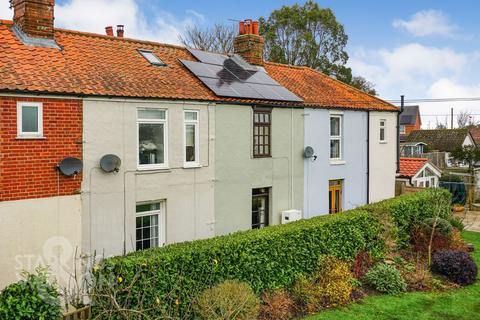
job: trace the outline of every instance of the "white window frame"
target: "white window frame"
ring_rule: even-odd
[[[386,124],[386,119],[380,119],[379,122],[379,139],[380,143],[387,143],[387,138],[386,133],[387,135]],[[382,135],[382,129],[383,131],[383,141],[381,137]]]
[[[160,205],[158,210],[154,210],[137,213],[135,213],[135,246],[134,248],[137,252],[136,245],[137,241],[136,234],[137,229],[136,226],[136,218],[141,217],[158,215],[158,227],[157,231],[158,237],[158,247],[163,247],[166,243],[166,224],[165,203],[164,199],[159,201],[155,201],[141,202],[136,203],[136,207],[138,205],[152,204],[159,203]]]
[[[332,158],[331,155],[331,149],[329,149],[329,157],[330,161],[341,161],[343,156],[342,147],[343,143],[342,142],[343,136],[342,138],[343,125],[343,121],[342,117],[344,117],[340,114],[330,114],[329,121],[329,148],[331,148],[331,141],[334,140],[338,140],[339,142],[339,157],[337,158]],[[332,136],[331,133],[331,128],[330,126],[331,122],[331,118],[338,118],[339,120],[339,135],[337,136]]]
[[[184,167],[200,167],[200,144],[199,146],[200,141],[199,136],[200,138],[200,131],[199,120],[200,114],[199,110],[184,110],[183,116],[184,118],[183,135],[184,133],[183,153]],[[186,129],[187,125],[195,125],[195,161],[186,161],[186,149],[187,143]],[[187,112],[190,113],[196,113],[196,120],[187,120],[185,116]]]
[[[39,102],[17,102],[17,138],[24,139],[39,139],[44,138],[43,133],[43,104]],[[38,109],[38,117],[37,121],[38,131],[36,132],[23,132],[22,129],[23,125],[22,121],[22,117],[23,107],[34,107]]]
[[[405,134],[406,133],[406,129],[405,125],[400,125],[400,129],[399,130],[400,134]]]
[[[168,109],[162,108],[137,108],[136,144],[137,164],[137,170],[149,170],[168,169]],[[140,124],[164,124],[164,163],[156,164],[140,164],[139,149],[139,132]],[[153,111],[151,110],[164,111],[165,113],[165,119],[143,119],[139,118],[139,111]]]

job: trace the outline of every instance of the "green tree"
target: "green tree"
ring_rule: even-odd
[[[451,156],[457,161],[467,163],[469,167],[469,171],[473,174],[473,167],[476,162],[480,161],[480,148],[476,146],[472,145],[465,145],[467,146],[460,147],[455,150],[451,153]]]
[[[375,85],[371,82],[360,76],[354,76],[349,84],[354,87],[371,95],[377,95],[377,93],[375,89]]]
[[[346,66],[348,55],[345,49],[348,39],[343,26],[337,20],[332,10],[327,8],[321,8],[316,2],[309,0],[303,6],[296,4],[292,6],[285,6],[273,11],[267,19],[260,18],[260,29],[265,41],[265,55],[267,60],[287,64],[308,66],[348,83],[352,81],[352,70]]]

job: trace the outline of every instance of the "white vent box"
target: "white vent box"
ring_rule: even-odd
[[[281,224],[284,224],[302,219],[302,214],[300,210],[293,209],[291,210],[287,210],[282,212],[281,215]]]

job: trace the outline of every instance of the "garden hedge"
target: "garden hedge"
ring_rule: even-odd
[[[140,302],[143,307],[158,304],[164,309],[175,310],[180,315],[186,313],[192,300],[205,289],[228,279],[235,279],[248,283],[257,294],[266,290],[291,286],[300,274],[308,274],[314,271],[321,255],[330,255],[351,261],[360,250],[367,251],[376,256],[383,254],[384,244],[382,235],[383,226],[377,215],[371,213],[378,207],[388,211],[393,217],[403,242],[412,224],[429,216],[433,210],[429,203],[432,199],[432,193],[428,191],[404,196],[333,215],[327,215],[283,225],[274,226],[258,230],[245,231],[210,239],[169,245],[165,247],[135,252],[126,256],[105,259],[95,271],[96,278],[110,279],[110,286],[96,286],[98,295],[94,297],[93,304],[106,305],[102,290],[116,286],[120,289],[130,286],[128,293],[115,294],[122,306],[122,299],[129,299],[129,306]],[[448,191],[441,196],[449,197]],[[444,208],[445,214],[448,208]]]

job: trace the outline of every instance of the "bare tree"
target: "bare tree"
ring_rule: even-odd
[[[460,111],[457,116],[457,124],[458,128],[465,128],[469,126],[469,125],[472,121],[472,116],[470,112],[468,111]]]
[[[185,46],[206,51],[222,53],[233,53],[233,41],[236,35],[236,31],[233,25],[220,24],[216,24],[210,27],[202,28],[195,26],[188,27],[184,35],[179,37],[180,40]]]
[[[448,129],[447,124],[447,118],[445,118],[445,123],[439,122],[438,120],[438,116],[436,119],[436,129]]]

